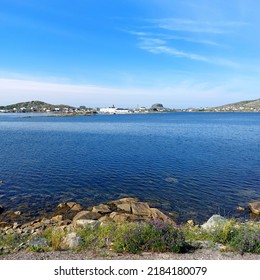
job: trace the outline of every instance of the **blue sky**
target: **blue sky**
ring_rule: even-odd
[[[242,100],[247,100],[260,98],[260,19],[259,15],[260,1],[256,0],[126,0],[51,0],[40,1],[34,0],[0,0],[0,104],[5,105],[22,101],[37,100],[60,104],[95,106],[109,106],[113,104],[121,107],[150,106],[157,101],[167,107],[177,108],[215,106]]]

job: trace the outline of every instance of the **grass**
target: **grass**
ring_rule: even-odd
[[[232,219],[221,226],[217,226],[210,230],[204,230],[198,226],[192,227],[183,227],[182,230],[187,241],[187,242],[191,243],[198,240],[205,241],[211,241],[215,243],[220,243],[226,246],[232,251],[237,251],[241,254],[247,253],[251,253],[260,254],[260,224],[248,222],[244,223],[241,223]]]
[[[183,253],[190,249],[198,241],[210,241],[212,244],[219,243],[223,244],[228,250],[240,252],[240,254],[249,253],[260,254],[260,224],[250,222],[242,223],[232,219],[223,225],[215,227],[209,230],[205,230],[198,226],[190,226],[186,225],[179,227],[169,222],[156,221],[147,223],[138,223],[106,224],[94,229],[89,228],[79,229],[76,232],[81,241],[75,250],[79,251],[101,249],[103,248],[112,250],[119,253],[137,253],[146,251],[153,252],[164,252]],[[68,232],[59,229],[49,228],[38,238],[45,238],[48,246],[34,245],[26,245],[28,249],[35,252],[39,252],[53,250],[63,250],[63,241]],[[30,236],[22,237],[17,234],[5,234],[0,237],[0,249],[4,247],[14,251],[21,243],[29,244]]]

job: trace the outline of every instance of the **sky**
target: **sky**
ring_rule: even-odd
[[[54,104],[66,104],[76,106],[101,107],[112,106],[133,108],[137,106],[149,107],[155,103],[160,103],[169,108],[210,107],[240,101],[260,98],[260,1],[256,0],[104,0],[47,0],[43,1],[31,0],[0,0],[0,105],[6,105],[24,101],[39,100]]]

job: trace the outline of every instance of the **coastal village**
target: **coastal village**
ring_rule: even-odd
[[[110,114],[140,114],[151,113],[182,112],[260,112],[260,99],[255,100],[245,101],[239,102],[216,107],[185,108],[183,109],[170,108],[164,107],[164,105],[160,103],[156,103],[149,107],[140,106],[136,106],[136,108],[124,108],[113,105],[109,107],[99,107],[93,108],[84,106],[75,107],[67,105],[54,105],[50,104],[40,101],[35,101],[23,102],[5,106],[0,106],[0,113],[50,113],[58,115],[65,115],[69,116],[78,115]]]

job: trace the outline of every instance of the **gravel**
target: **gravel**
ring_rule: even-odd
[[[199,249],[194,252],[182,254],[164,253],[153,253],[131,254],[118,254],[108,250],[100,251],[73,252],[71,251],[53,251],[41,253],[31,252],[22,251],[17,253],[4,255],[0,255],[0,260],[260,260],[260,255],[254,254],[250,254],[246,253],[243,256],[237,253],[231,252],[220,252],[219,250],[205,249]]]

